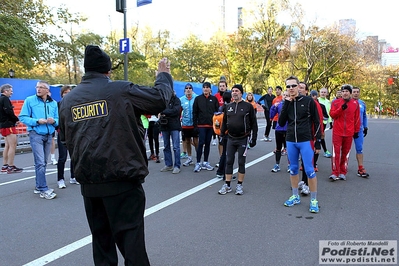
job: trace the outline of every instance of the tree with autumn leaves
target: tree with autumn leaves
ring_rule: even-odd
[[[273,0],[266,3],[262,1],[243,12],[244,20],[251,22],[231,33],[217,32],[208,40],[204,40],[192,34],[181,40],[172,40],[168,29],[153,32],[151,28],[135,26],[128,30],[128,36],[132,41],[133,51],[129,53],[128,72],[128,79],[141,84],[152,84],[158,58],[166,56],[173,61],[173,79],[190,82],[218,82],[220,76],[225,76],[229,84],[241,83],[247,91],[251,91],[256,94],[264,94],[268,86],[282,85],[286,77],[293,74],[309,84],[310,88],[317,90],[326,86],[332,97],[343,83],[350,83],[361,88],[363,97],[370,109],[380,100],[385,107],[397,109],[399,105],[398,67],[382,67],[372,55],[377,52],[375,46],[357,39],[353,36],[341,35],[335,26],[321,28],[315,25],[303,25],[305,14],[300,6],[291,6],[288,0]],[[78,14],[72,14],[65,8],[52,9],[44,4],[42,0],[3,0],[0,4],[0,76],[7,77],[9,68],[15,69],[18,78],[46,79],[51,83],[75,84],[79,83],[83,74],[83,54],[85,46],[89,44],[98,44],[112,57],[112,79],[123,79],[124,56],[119,53],[119,40],[123,35],[122,30],[110,32],[108,36],[99,36],[88,31],[78,31],[73,29],[87,19]],[[293,20],[287,25],[279,23],[277,17],[283,12],[288,13]],[[55,28],[56,34],[50,34],[49,27]],[[393,78],[392,83],[388,84],[388,78]]]

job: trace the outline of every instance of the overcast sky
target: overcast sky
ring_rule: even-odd
[[[127,14],[128,28],[138,23],[142,26],[150,25],[155,31],[159,29],[166,29],[170,31],[173,38],[178,40],[192,33],[204,38],[211,36],[214,31],[221,26],[221,15],[220,8],[224,0],[153,0],[152,4],[136,8],[136,0],[127,0]],[[398,20],[399,0],[382,0],[374,1],[352,0],[292,0],[292,3],[299,1],[302,5],[309,21],[314,21],[321,26],[331,25],[341,19],[355,19],[359,38],[363,39],[367,36],[379,35],[379,40],[383,39],[395,47],[399,47]],[[116,5],[116,0],[46,0],[49,6],[65,5],[73,12],[80,12],[90,19],[81,27],[104,36],[108,35],[111,30],[123,30],[123,14],[115,11]],[[225,22],[226,31],[231,32],[235,31],[237,27],[237,8],[247,6],[254,0],[225,0]]]

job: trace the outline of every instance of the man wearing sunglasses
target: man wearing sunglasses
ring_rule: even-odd
[[[317,108],[313,99],[307,96],[300,95],[298,91],[299,79],[295,76],[291,76],[286,79],[286,85],[289,95],[285,100],[278,122],[280,126],[284,126],[288,122],[287,132],[286,137],[288,156],[290,163],[290,176],[292,191],[292,195],[284,204],[284,206],[290,207],[300,203],[300,197],[298,193],[299,169],[298,158],[301,153],[305,171],[308,177],[308,181],[311,195],[310,206],[309,211],[313,213],[319,212],[319,208],[317,198],[317,182],[316,173],[313,166],[313,161],[314,151],[312,141],[316,139],[314,146],[316,154],[320,151],[321,129],[320,121]]]

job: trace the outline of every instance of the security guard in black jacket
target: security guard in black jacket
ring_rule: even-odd
[[[75,177],[80,183],[87,217],[93,240],[93,255],[95,265],[118,265],[117,245],[125,260],[125,265],[149,265],[144,239],[144,224],[145,194],[141,184],[148,173],[146,151],[143,136],[144,131],[140,118],[140,114],[157,114],[166,108],[167,104],[173,93],[173,82],[170,73],[170,62],[165,58],[158,63],[158,72],[154,87],[140,86],[127,81],[111,81],[109,77],[111,72],[111,64],[110,57],[97,46],[90,45],[86,47],[84,59],[85,74],[81,83],[63,98],[60,105],[60,133],[61,141],[65,142],[71,157],[71,161],[75,168]]]

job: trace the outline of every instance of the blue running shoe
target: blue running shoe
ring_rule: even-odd
[[[275,173],[276,173],[280,171],[280,168],[278,164],[277,164],[270,170]]]
[[[341,180],[346,181],[346,176],[343,174],[339,174],[338,178]]]
[[[316,199],[312,199],[310,202],[310,206],[309,211],[312,213],[318,213],[319,211],[318,201]]]
[[[324,154],[324,157],[329,158],[333,157],[332,156],[332,154],[328,151],[327,150]]]
[[[200,172],[201,170],[201,163],[196,163],[194,170],[194,172]]]
[[[214,170],[214,167],[211,166],[209,162],[203,162],[202,167],[201,165],[202,170],[206,170],[210,171]]]
[[[286,202],[285,200],[284,206],[290,207],[297,204],[300,204],[300,199],[299,195],[292,195]]]

